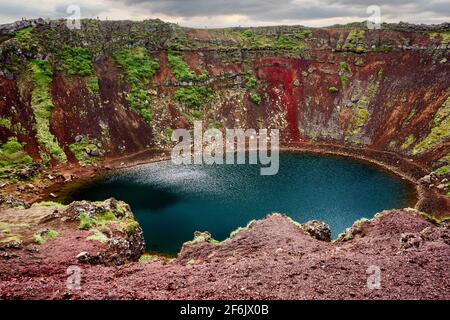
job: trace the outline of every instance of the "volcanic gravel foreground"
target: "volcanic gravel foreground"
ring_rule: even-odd
[[[316,239],[320,233],[309,230],[281,214],[273,214],[262,220],[255,221],[232,237],[220,243],[211,242],[207,233],[197,234],[195,240],[185,244],[176,260],[154,256],[146,261],[132,262],[117,266],[119,260],[96,261],[83,258],[103,255],[108,245],[99,241],[85,240],[90,231],[80,230],[77,224],[60,218],[62,209],[40,206],[34,206],[29,209],[9,209],[19,217],[26,217],[31,233],[35,227],[49,226],[58,231],[58,237],[39,246],[29,245],[3,247],[0,252],[0,299],[7,299],[450,299],[450,226],[448,222],[439,225],[429,222],[418,211],[411,209],[381,212],[373,220],[356,222],[349,230],[334,242],[323,241]],[[73,287],[73,269],[78,269],[81,281],[79,287]],[[379,273],[379,283],[373,287],[374,271]],[[8,210],[4,210],[4,216],[8,215]]]

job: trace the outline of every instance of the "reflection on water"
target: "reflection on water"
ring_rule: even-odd
[[[292,153],[282,153],[280,157],[280,170],[276,176],[260,176],[259,165],[174,165],[169,162],[154,163],[120,171],[71,191],[66,200],[102,200],[113,196],[130,204],[135,215],[143,228],[148,250],[171,254],[177,253],[184,242],[192,239],[195,231],[209,231],[218,241],[227,238],[230,232],[252,220],[261,218],[270,213],[277,212],[286,213],[296,221],[303,222],[314,219],[323,220],[331,226],[334,236],[343,231],[361,217],[371,218],[374,214],[385,209],[401,208],[410,205],[413,188],[396,177],[364,163],[344,158]]]

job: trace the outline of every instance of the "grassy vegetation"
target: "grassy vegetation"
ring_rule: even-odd
[[[58,232],[54,230],[51,229],[44,232],[39,233],[35,234],[34,239],[35,243],[39,245],[41,245],[48,241],[49,240],[53,240],[57,238],[58,234]]]
[[[100,231],[96,229],[94,231],[93,229],[93,234],[91,236],[87,237],[87,240],[92,241],[98,241],[104,243],[106,243],[109,239],[105,234]]]
[[[444,176],[450,173],[450,165],[445,165],[447,166],[443,166],[435,170],[434,173],[438,176]]]
[[[67,205],[66,205],[59,203],[51,201],[44,201],[37,203],[33,204],[33,206],[38,205],[40,206],[55,207],[59,209],[63,209],[67,208]]]
[[[32,159],[27,153],[23,151],[23,145],[14,138],[9,138],[7,142],[1,145],[0,146],[0,180],[10,180],[8,171],[23,165],[27,165],[33,163]]]
[[[189,108],[198,110],[202,107],[204,103],[211,99],[213,95],[213,91],[209,88],[204,86],[194,86],[192,87],[181,88],[176,91],[175,96],[179,102],[184,104]]]
[[[94,217],[91,217],[84,213],[81,213],[78,218],[79,222],[79,229],[84,230],[89,230],[95,227],[95,228],[108,229],[111,224],[115,225],[119,229],[126,233],[128,235],[134,234],[139,225],[138,223],[132,216],[124,220],[121,220],[116,217],[112,211],[106,211]]]
[[[339,91],[336,87],[332,86],[334,87],[329,87],[328,90],[330,93],[334,93],[333,94],[338,92]]]
[[[423,217],[429,221],[437,225],[439,225],[447,221],[450,221],[450,216],[438,217],[436,217],[432,215],[425,212],[420,212],[420,213],[422,216]]]
[[[250,98],[253,103],[257,105],[259,105],[260,104],[262,100],[261,96],[260,96],[256,93],[254,93],[250,95]]]
[[[412,151],[413,155],[419,154],[431,149],[447,140],[450,136],[450,98],[449,96],[442,106],[437,112],[432,123],[433,126],[430,133],[421,141],[414,147]]]
[[[365,34],[365,30],[361,29],[355,29],[350,31],[343,45],[341,47],[338,43],[337,49],[341,49],[346,50],[358,52],[364,52],[367,48],[366,49]]]
[[[14,37],[20,48],[27,51],[36,48],[38,44],[36,39],[32,37],[34,36],[32,35],[33,29],[33,27],[28,27],[17,31],[14,33]]]
[[[189,66],[184,62],[182,55],[180,52],[173,50],[169,50],[167,55],[169,66],[175,78],[179,81],[184,81],[188,82],[193,81],[202,82],[207,80],[209,76],[207,70],[203,71],[202,73],[198,75],[194,71],[190,70]]]
[[[351,76],[351,70],[347,62],[343,61],[341,62],[340,63],[340,77],[342,85],[345,86],[348,84],[350,76]]]
[[[449,44],[450,42],[450,31],[445,31],[447,32],[430,32],[429,35],[430,37],[435,38],[441,38],[441,44]]]
[[[49,122],[54,106],[51,98],[50,87],[52,80],[52,70],[49,62],[45,60],[36,60],[31,63],[32,74],[32,78],[34,85],[31,102],[36,123],[36,137],[40,146],[44,148],[46,153],[60,162],[66,162],[67,158],[63,150],[59,145],[57,140],[50,131]],[[40,154],[44,159],[47,159],[43,153]]]
[[[11,121],[10,119],[6,118],[0,118],[0,127],[5,127],[3,128],[11,129],[12,126]]]
[[[256,34],[251,30],[250,29],[243,32],[239,32],[237,35],[241,46],[245,48],[250,48],[254,49],[259,48],[272,48],[274,44],[273,45],[273,41],[264,35],[258,35]]]
[[[300,52],[306,46],[304,41],[307,37],[311,36],[312,32],[310,29],[305,29],[297,33],[281,34],[275,39],[262,34],[256,34],[253,30],[249,29],[244,31],[230,31],[230,35],[236,40],[237,40],[240,46],[247,49],[268,49],[284,51],[293,51],[296,53]]]
[[[81,165],[92,165],[99,161],[101,157],[95,157],[88,155],[86,151],[89,150],[97,150],[98,152],[98,148],[95,142],[90,140],[88,136],[83,136],[81,140],[72,144],[69,145],[69,148]]]
[[[157,256],[148,254],[143,254],[139,259],[139,263],[140,263],[144,264],[153,262],[157,260],[158,258]]]
[[[400,147],[402,150],[407,150],[416,140],[415,136],[414,135],[410,135],[404,142]]]
[[[300,51],[305,48],[305,44],[304,40],[312,34],[311,30],[307,29],[306,29],[301,32],[296,33],[292,34],[281,34],[278,38],[276,44],[275,42],[275,47],[276,49],[285,50],[289,50]]]
[[[358,140],[354,140],[359,136],[363,127],[369,119],[369,106],[370,102],[376,94],[379,86],[379,80],[372,80],[365,89],[365,93],[361,96],[356,104],[353,108],[352,120],[347,130],[345,139],[350,142],[351,138],[353,142],[358,144],[362,143]]]
[[[145,48],[139,47],[137,48],[129,49],[125,49],[115,53],[113,57],[121,66],[126,73],[127,79],[131,86],[131,90],[128,96],[128,100],[132,109],[136,110],[148,124],[151,124],[152,119],[152,115],[149,109],[151,98],[146,88],[160,66],[159,62],[153,59]]]
[[[258,82],[255,76],[251,75],[248,75],[246,78],[246,89],[248,90],[252,90],[257,88],[258,86]]]
[[[60,54],[60,58],[62,62],[61,67],[66,74],[70,76],[74,76],[78,75],[87,78],[87,83],[88,87],[92,92],[97,93],[99,89],[98,79],[95,73],[95,70],[92,61],[92,55],[90,51],[86,48],[74,47],[65,47]]]
[[[249,229],[256,221],[257,220],[252,220],[244,227],[240,227],[235,230],[231,232],[229,238],[232,238],[236,236],[236,235],[242,231]]]

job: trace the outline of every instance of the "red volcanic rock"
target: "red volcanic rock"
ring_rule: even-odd
[[[450,299],[450,265],[449,224],[435,225],[423,218],[416,210],[407,209],[383,212],[371,220],[358,224],[358,231],[348,241],[340,240],[332,243],[317,240],[309,235],[299,226],[283,215],[276,214],[254,223],[231,238],[217,244],[203,234],[197,235],[202,241],[191,241],[175,261],[156,257],[145,263],[131,263],[119,268],[96,265],[80,264],[82,278],[80,291],[67,288],[67,266],[77,264],[75,257],[82,251],[94,252],[91,247],[87,249],[78,229],[67,230],[51,246],[46,244],[36,253],[14,249],[5,249],[4,253],[15,253],[9,258],[0,256],[0,298],[6,299],[19,298],[29,299],[50,298],[62,299],[68,296],[74,299],[243,299],[255,298],[262,299]],[[379,285],[376,289],[370,285],[374,269],[379,273]],[[419,245],[405,246],[405,239],[420,239]]]

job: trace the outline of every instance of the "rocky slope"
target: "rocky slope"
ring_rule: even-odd
[[[183,28],[157,20],[139,22],[83,20],[81,30],[68,30],[65,21],[26,20],[0,27],[0,298],[285,298],[289,299],[348,298],[449,298],[449,216],[450,140],[450,25],[418,26],[403,24],[384,24],[381,30],[369,31],[360,23],[318,29],[295,26],[203,30]],[[192,128],[195,119],[215,128],[279,128],[283,145],[299,150],[346,155],[372,161],[418,184],[419,201],[416,207],[427,214],[410,209],[382,213],[372,221],[359,221],[335,243],[329,242],[327,227],[320,222],[298,225],[282,215],[274,215],[250,225],[222,243],[217,243],[206,233],[198,233],[193,241],[186,243],[176,260],[143,255],[143,233],[126,204],[113,200],[100,203],[79,202],[66,207],[52,203],[30,204],[22,201],[43,198],[77,176],[86,177],[108,167],[113,168],[138,162],[161,159],[173,143],[169,139],[174,128]],[[82,273],[82,290],[70,290],[66,287],[69,266],[81,267]],[[381,289],[368,289],[366,271],[372,265],[381,269]]]
[[[62,218],[73,217],[73,213],[100,212],[108,208],[119,215],[127,210],[120,210],[124,204],[110,200],[102,204],[74,203],[66,208],[35,206],[29,209],[15,209],[18,220],[29,223],[28,231],[48,225],[59,234],[39,245],[26,240],[22,246],[3,246],[0,250],[0,299],[132,299],[361,299],[449,299],[450,287],[450,234],[449,223],[431,223],[413,209],[382,212],[370,221],[359,221],[335,242],[329,242],[329,227],[322,223],[314,222],[301,225],[280,214],[274,214],[261,221],[256,221],[235,232],[225,241],[217,243],[206,233],[197,233],[194,240],[185,244],[177,259],[173,259],[144,255],[139,262],[132,262],[120,267],[111,266],[111,260],[85,259],[94,256],[115,257],[114,263],[137,259],[126,250],[115,250],[113,255],[109,254],[114,239],[127,240],[104,234],[105,239],[92,237],[92,231],[78,229],[80,224]],[[70,286],[74,268],[79,268],[80,282],[78,287]],[[117,221],[112,219],[110,224],[102,226],[113,228]],[[129,247],[141,249],[139,240]],[[132,235],[139,237],[138,231]]]
[[[148,20],[141,22],[82,20],[81,30],[68,30],[65,21],[31,20],[0,26],[0,138],[3,144],[13,138],[23,145],[24,153],[11,155],[7,146],[2,151],[2,178],[11,177],[11,168],[32,161],[45,164],[79,163],[91,166],[106,157],[129,154],[148,148],[170,146],[170,135],[174,128],[191,128],[195,118],[217,128],[280,128],[284,142],[313,141],[393,151],[425,164],[443,176],[449,172],[449,125],[450,101],[449,24],[434,26],[417,26],[404,24],[384,25],[381,30],[370,31],[359,23],[317,29],[295,26],[265,27],[245,29],[235,28],[211,30],[181,28],[158,20]]]

